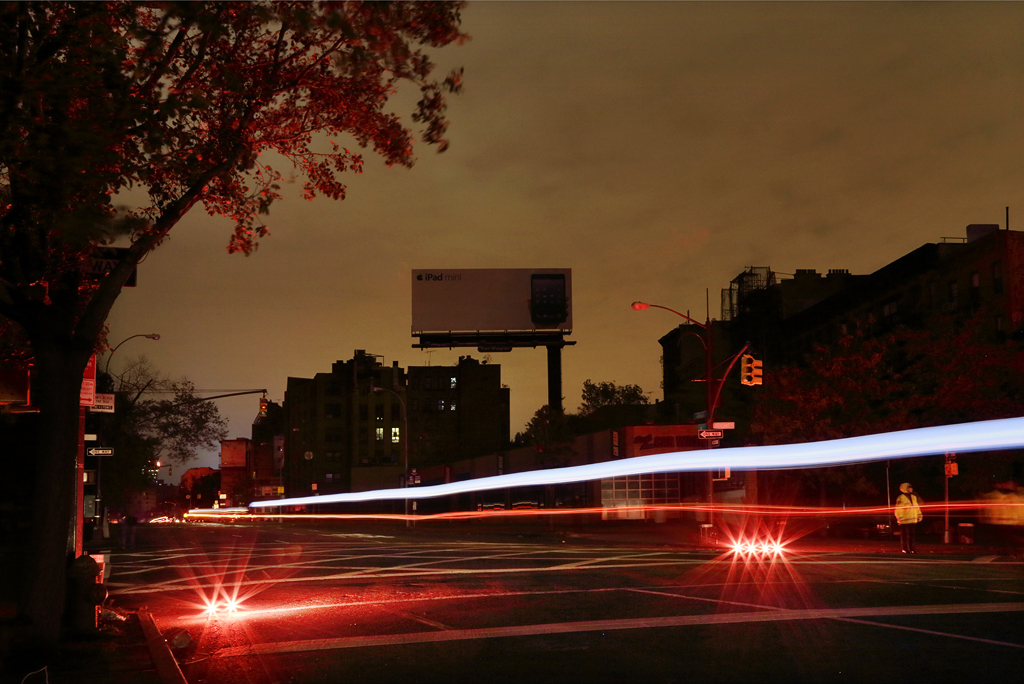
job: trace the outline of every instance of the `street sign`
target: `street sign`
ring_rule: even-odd
[[[95,404],[90,407],[90,411],[95,412],[110,413],[114,413],[115,394],[110,393],[95,393]]]
[[[96,385],[96,357],[94,353],[88,361],[84,372],[80,394],[80,406],[92,407],[95,403]]]
[[[713,429],[718,430],[735,429],[735,422],[715,422],[711,425]]]
[[[130,250],[127,248],[108,247],[95,250],[87,265],[87,275],[94,278],[101,278],[107,275]],[[136,287],[137,281],[137,269],[133,269],[131,274],[123,287]]]
[[[101,456],[113,456],[114,452],[113,448],[101,447],[94,447],[86,450],[87,455],[96,457]]]
[[[718,439],[723,437],[724,435],[723,431],[719,430],[700,430],[698,433],[699,438],[704,439]]]

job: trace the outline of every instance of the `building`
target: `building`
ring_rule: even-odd
[[[320,373],[312,378],[289,378],[285,398],[284,488],[288,497],[402,486],[407,456],[410,468],[447,463],[505,449],[509,438],[509,389],[501,385],[499,365],[491,365],[463,356],[457,366],[411,367],[408,373],[395,362],[385,367],[376,356],[357,349],[351,360],[335,362],[330,373]]]
[[[405,374],[396,361],[390,366],[384,366],[377,356],[357,349],[351,360],[334,362],[330,373],[318,373],[312,378],[288,378],[284,404],[286,430],[284,448],[283,478],[286,495],[290,497],[353,491],[353,476],[359,484],[363,479],[355,469],[376,468],[377,478],[399,487],[402,471],[401,462],[405,439],[402,403],[405,399]]]
[[[409,368],[408,399],[410,440],[410,462],[419,466],[444,464],[485,454],[504,452],[510,440],[510,389],[501,385],[501,366],[479,362],[469,356],[461,356],[456,366],[418,366]]]
[[[1004,230],[993,224],[974,224],[967,226],[965,238],[943,238],[941,242],[926,244],[860,280],[856,287],[847,288],[783,321],[780,327],[778,351],[787,359],[809,351],[816,344],[830,344],[855,326],[867,327],[871,332],[881,332],[894,326],[929,327],[951,319],[959,321],[977,317],[983,336],[994,342],[1006,340],[1009,335],[1020,336],[1024,327],[1024,232]]]
[[[254,448],[252,440],[245,437],[221,441],[220,462],[220,506],[233,506],[244,505],[248,503],[248,464],[252,461]]]
[[[767,365],[797,362],[816,345],[829,345],[856,326],[878,333],[898,324],[920,327],[935,325],[944,320],[980,316],[989,338],[996,341],[1024,333],[1024,232],[1000,230],[998,225],[974,224],[967,227],[965,238],[947,238],[923,246],[868,275],[852,275],[845,269],[831,269],[824,276],[811,269],[799,269],[788,279],[766,267],[752,267],[737,276],[722,293],[721,321],[712,321],[713,359],[716,380],[725,370],[727,360],[749,342],[753,353]],[[703,328],[683,324],[660,339],[663,350],[664,419],[683,421],[705,409]],[[749,397],[731,377],[723,387],[716,415],[742,420]]]
[[[178,489],[179,493],[178,501],[181,508],[185,510],[193,508],[210,508],[217,499],[217,495],[220,490],[220,471],[209,467],[197,467],[186,470],[181,476]]]
[[[260,410],[252,426],[252,448],[246,468],[249,501],[279,498],[284,496],[282,475],[283,471],[285,450],[286,417],[283,407],[279,404],[262,399]]]

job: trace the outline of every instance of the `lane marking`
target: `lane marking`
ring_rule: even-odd
[[[600,631],[606,631],[747,623],[762,623],[799,620],[846,619],[862,617],[992,613],[999,612],[1024,612],[1024,602],[1011,604],[904,606],[861,608],[787,610],[707,615],[695,615],[551,623],[502,627],[451,630],[440,632],[420,632],[362,637],[347,637],[266,643],[220,649],[211,657],[219,658],[276,654],[423,643]],[[990,642],[1017,648],[1022,645]]]
[[[775,606],[727,600],[693,596],[668,592],[634,588],[630,588],[625,590],[635,592],[698,601],[720,604],[725,604],[756,608],[768,610],[786,610],[780,607]]]

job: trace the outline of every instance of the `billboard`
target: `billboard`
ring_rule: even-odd
[[[435,332],[528,331],[572,331],[571,269],[421,269],[412,271],[412,334]]]

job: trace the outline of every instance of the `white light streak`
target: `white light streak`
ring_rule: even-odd
[[[423,487],[379,490],[252,502],[250,508],[411,499],[423,499],[504,488],[560,484],[648,473],[673,472],[700,472],[728,466],[733,469],[746,470],[816,467],[955,452],[960,453],[1001,450],[1024,447],[1024,418],[1010,418],[918,429],[809,443],[674,452],[571,467],[524,472]]]

